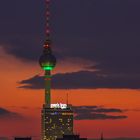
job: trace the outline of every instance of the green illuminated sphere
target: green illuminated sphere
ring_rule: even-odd
[[[56,59],[54,55],[53,56],[51,52],[49,53],[43,52],[43,53],[40,58],[39,61],[39,63],[42,69],[44,70],[48,70],[49,71],[53,70],[56,64]]]

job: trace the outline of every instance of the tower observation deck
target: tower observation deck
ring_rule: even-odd
[[[55,140],[58,138],[62,138],[64,134],[65,135],[72,135],[73,133],[73,112],[71,108],[71,107],[68,106],[63,104],[51,104],[51,77],[52,79],[51,71],[55,68],[56,64],[56,59],[52,52],[52,41],[50,35],[50,4],[51,0],[45,0],[46,4],[46,39],[44,43],[42,56],[40,56],[39,63],[41,67],[44,71],[45,90],[45,100],[41,113],[41,134],[42,140]]]

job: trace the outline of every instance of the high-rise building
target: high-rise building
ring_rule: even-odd
[[[60,108],[47,108],[44,106],[42,110],[42,139],[45,140],[55,140],[57,138],[62,138],[64,134],[68,135],[72,135],[73,133],[73,111],[68,107],[64,109]]]
[[[87,138],[80,138],[80,136],[78,135],[63,135],[63,138],[57,138],[57,140],[87,140]]]
[[[49,11],[50,0],[46,0],[47,9],[46,16],[46,40],[44,44],[44,48],[43,53],[40,58],[39,61],[39,63],[41,67],[45,72],[44,78],[45,82],[45,102],[42,109],[42,113],[41,118],[42,118],[41,122],[42,134],[42,140],[56,140],[54,139],[63,137],[64,134],[68,135],[72,135],[73,133],[73,112],[71,108],[71,107],[66,104],[51,104],[51,76],[52,78],[51,72],[54,68],[56,64],[56,59],[54,55],[53,56],[51,46],[50,29],[49,21],[50,17],[50,9]]]
[[[32,140],[32,138],[30,137],[15,137],[14,140]]]

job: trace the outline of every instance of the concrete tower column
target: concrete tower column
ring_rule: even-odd
[[[45,77],[44,75],[45,81],[45,106],[48,108],[50,108],[51,100],[51,71],[47,71],[46,69],[45,73]]]

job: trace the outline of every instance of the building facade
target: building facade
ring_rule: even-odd
[[[72,135],[73,133],[73,112],[71,108],[70,107],[64,108],[66,109],[58,108],[47,108],[44,106],[42,110],[42,137],[43,139],[41,140],[54,140],[58,138],[62,138],[64,134],[65,135]]]

